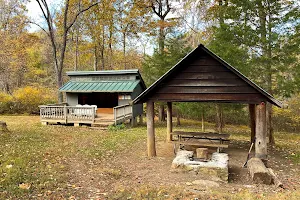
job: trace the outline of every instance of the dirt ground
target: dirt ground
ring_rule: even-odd
[[[110,199],[110,195],[114,193],[124,192],[125,190],[132,191],[142,187],[179,187],[183,190],[196,195],[200,195],[211,189],[215,189],[229,193],[235,193],[245,189],[257,194],[264,193],[274,193],[283,191],[292,191],[300,188],[300,181],[299,183],[300,173],[299,166],[292,163],[284,152],[273,149],[269,151],[270,153],[268,167],[271,167],[284,184],[284,188],[277,188],[273,185],[256,185],[252,183],[249,177],[247,169],[242,167],[247,157],[249,144],[245,142],[231,141],[230,146],[226,151],[229,155],[229,183],[217,183],[206,181],[199,185],[190,184],[194,181],[199,179],[196,174],[186,173],[174,173],[171,169],[171,163],[174,158],[173,145],[158,140],[157,145],[157,157],[149,159],[146,155],[146,143],[142,142],[134,145],[133,148],[127,150],[120,153],[116,157],[112,157],[109,162],[101,163],[94,163],[89,166],[88,172],[84,174],[80,174],[81,171],[86,171],[83,163],[76,161],[73,166],[74,174],[73,178],[74,184],[80,188],[74,195],[83,196],[94,199]],[[211,149],[212,153],[216,149]]]

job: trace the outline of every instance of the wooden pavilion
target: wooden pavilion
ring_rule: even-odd
[[[172,131],[172,102],[204,102],[227,103],[238,103],[249,104],[250,114],[255,121],[251,128],[255,130],[256,137],[255,144],[255,156],[261,159],[267,159],[266,112],[266,103],[268,102],[278,107],[282,107],[281,103],[268,93],[246,77],[211,51],[201,44],[192,51],[142,93],[134,100],[134,104],[143,103],[147,103],[147,140],[148,156],[156,156],[154,120],[154,102],[167,102],[167,135],[169,141]]]

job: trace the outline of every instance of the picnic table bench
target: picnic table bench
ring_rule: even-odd
[[[230,135],[221,133],[222,134],[216,133],[211,133],[213,132],[208,133],[198,132],[191,132],[175,131],[171,133],[171,142],[175,144],[173,145],[179,144],[180,146],[185,145],[189,145],[205,147],[217,147],[217,151],[219,152],[221,148],[228,148],[228,144]]]

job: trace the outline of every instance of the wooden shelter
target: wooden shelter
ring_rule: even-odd
[[[58,123],[79,125],[81,124],[102,125],[117,124],[123,122],[128,119],[130,119],[134,125],[137,117],[142,115],[143,111],[143,107],[142,104],[131,105],[131,101],[147,88],[138,70],[136,69],[131,69],[129,70],[117,70],[95,71],[77,71],[67,72],[67,74],[71,79],[59,89],[60,92],[64,92],[66,95],[66,103],[57,105],[46,105],[40,106],[41,121],[45,124],[50,123]]]
[[[148,156],[156,156],[154,118],[154,102],[167,102],[167,133],[169,139],[172,131],[172,102],[204,102],[227,103],[240,103],[249,104],[251,109],[257,112],[250,112],[256,120],[253,126],[255,125],[256,135],[255,151],[257,158],[266,159],[267,153],[266,128],[266,103],[268,102],[276,106],[281,107],[281,103],[253,82],[247,78],[237,70],[201,44],[191,52],[142,93],[134,100],[134,103],[147,103],[147,129],[148,137],[147,141],[148,147]]]

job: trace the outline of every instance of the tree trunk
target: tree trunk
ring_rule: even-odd
[[[161,55],[165,54],[164,53],[165,39],[164,27],[162,26],[160,26],[159,33],[159,50]],[[161,23],[163,24],[164,20],[162,18],[161,22],[162,21]]]
[[[223,115],[223,110],[221,105],[220,104],[216,104],[216,125],[218,133],[222,133],[223,131],[224,124]]]
[[[267,90],[272,96],[272,62],[271,64],[272,58],[272,46],[271,42],[272,38],[270,37],[272,33],[271,27],[272,28],[271,22],[272,24],[272,18],[270,14],[268,16],[268,22],[267,19],[267,8],[270,9],[270,7],[265,7],[262,2],[260,2],[259,7],[259,13],[260,27],[261,37],[262,55],[266,60],[266,72],[265,70],[266,78],[265,82],[266,81]],[[270,103],[267,103],[267,111],[266,118],[267,122],[267,132],[268,140],[267,142],[271,145],[275,144],[275,141],[273,136],[272,117],[272,105],[268,105]]]
[[[62,87],[63,85],[63,79],[62,72],[59,72],[57,75],[57,77],[58,89]],[[63,102],[63,93],[58,90],[58,95],[57,93],[58,97],[58,102],[61,103]]]
[[[78,69],[78,63],[79,53],[78,48],[79,38],[78,34],[79,34],[77,29],[76,33],[75,44],[75,60],[74,67],[74,71],[77,71]]]
[[[94,48],[94,71],[97,71],[98,67],[98,55],[97,50],[97,46],[95,43]]]
[[[124,31],[123,34],[123,55],[124,61],[123,59],[124,63],[124,67],[125,71],[127,67],[126,66],[126,31]]]
[[[164,105],[160,104],[162,105],[159,105],[159,115],[158,113],[159,122],[161,122],[165,121],[165,112]]]
[[[109,54],[110,52],[109,59],[109,68],[112,69],[113,69],[113,52],[112,47],[113,37],[112,39],[113,35],[113,30],[112,25],[110,25],[109,34],[109,46],[108,44],[109,48]]]
[[[267,137],[268,141],[267,141],[270,146],[275,145],[275,141],[273,132],[272,117],[272,105],[269,103],[267,103],[266,112],[267,128]]]
[[[178,113],[177,112],[176,118],[177,122],[177,126],[180,126],[181,124],[180,118],[180,114]]]
[[[255,135],[256,123],[255,125],[256,121],[256,115],[255,108],[255,104],[249,104],[249,110],[250,120],[251,136],[251,142],[252,144],[255,140],[255,137],[256,133]]]
[[[171,136],[172,128],[172,102],[167,102],[167,142],[171,141],[172,140]]]
[[[202,132],[206,131],[205,130],[204,119],[204,114],[205,110],[206,109],[202,108],[201,119],[202,128]]]

